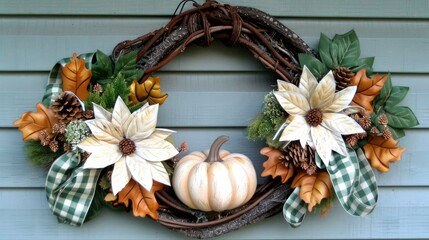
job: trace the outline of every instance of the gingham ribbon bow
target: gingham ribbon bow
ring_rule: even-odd
[[[371,167],[362,150],[357,148],[356,152],[349,148],[349,156],[345,157],[335,153],[334,157],[326,168],[331,178],[335,192],[340,203],[347,213],[356,216],[364,216],[372,212],[376,205],[378,195],[378,191],[375,177]],[[300,187],[297,187],[289,197],[284,205],[283,210],[284,217],[289,224],[294,227],[298,227],[302,222],[307,211],[307,205],[299,196]],[[319,168],[324,168],[322,161],[316,156],[316,163]]]
[[[73,152],[67,152],[54,161],[48,173],[45,185],[46,194],[49,206],[53,212],[57,217],[59,222],[81,227],[85,219],[94,196],[97,184],[97,181],[101,171],[100,169],[83,169],[80,163],[80,154]]]

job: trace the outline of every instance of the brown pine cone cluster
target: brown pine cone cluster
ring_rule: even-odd
[[[66,91],[61,94],[53,103],[51,107],[55,115],[58,119],[59,121],[64,123],[66,124],[72,121],[77,120],[82,118],[83,114],[82,106],[81,105],[76,95],[70,92]]]
[[[71,145],[65,142],[65,134],[66,128],[68,123],[81,119],[83,120],[90,119],[94,118],[93,112],[89,110],[85,111],[84,112],[80,102],[75,94],[66,91],[61,94],[52,104],[50,108],[54,112],[55,116],[59,121],[52,126],[52,131],[49,132],[45,130],[41,131],[39,135],[40,140],[42,145],[50,147],[51,151],[55,152],[59,151],[61,146],[65,152],[71,149]]]
[[[301,168],[307,172],[307,174],[312,175],[316,172],[317,168],[316,164],[315,163],[315,150],[310,147],[311,146],[306,145],[304,149],[298,141],[291,141],[284,149],[284,153],[283,157],[284,159],[284,163],[287,167],[291,164],[297,168]]]
[[[337,67],[333,70],[333,74],[336,82],[336,91],[340,91],[349,86],[350,81],[353,79],[354,75],[354,73],[347,67]]]

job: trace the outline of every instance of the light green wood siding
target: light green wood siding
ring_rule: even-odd
[[[37,102],[41,99],[50,69],[57,60],[78,53],[92,52],[98,49],[109,53],[118,42],[136,37],[158,28],[167,23],[176,6],[181,1],[161,0],[98,0],[94,1],[0,0],[0,139],[0,203],[0,239],[112,239],[179,238],[183,236],[147,219],[137,219],[126,213],[117,213],[105,209],[100,216],[80,228],[76,228],[57,223],[47,206],[43,189],[46,171],[29,164],[22,150],[21,133],[11,124],[24,112],[33,111]],[[322,31],[329,36],[355,29],[360,38],[363,57],[376,56],[375,71],[384,73],[390,71],[394,85],[410,85],[410,91],[402,105],[408,105],[414,110],[420,121],[420,126],[406,131],[407,136],[400,140],[400,144],[408,149],[400,162],[393,163],[388,174],[376,174],[380,189],[378,206],[372,215],[362,218],[348,216],[338,203],[327,217],[321,218],[316,214],[308,216],[301,228],[293,229],[287,225],[281,214],[222,237],[234,239],[239,238],[259,239],[264,238],[306,239],[321,238],[333,239],[392,238],[429,238],[429,160],[429,103],[429,7],[429,0],[388,1],[314,0],[291,1],[275,0],[264,1],[252,0],[238,0],[230,4],[256,7],[274,15],[308,42],[310,46],[315,47]],[[252,157],[260,172],[263,159],[258,152],[262,144],[247,141],[245,137],[245,126],[259,110],[264,96],[276,79],[261,66],[244,48],[227,48],[217,42],[209,48],[189,47],[186,51],[158,73],[162,80],[163,90],[169,93],[169,100],[161,107],[159,125],[177,130],[176,142],[187,141],[191,150],[205,150],[216,136],[226,134],[231,136],[231,141],[224,147],[234,152],[240,152]]]

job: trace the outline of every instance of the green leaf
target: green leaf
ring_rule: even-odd
[[[314,57],[306,54],[299,54],[299,59],[301,67],[303,67],[305,64],[308,68],[316,78],[320,78],[324,76],[329,71],[328,69],[321,61]]]
[[[387,107],[385,108],[386,114],[388,121],[388,125],[394,128],[410,128],[415,126],[419,124],[419,123],[416,117],[412,111],[409,107],[401,106],[395,106],[393,107]]]
[[[137,51],[133,51],[133,52],[128,53],[120,57],[119,58],[115,66],[115,72],[114,70],[115,77],[120,73],[123,75],[124,79],[127,83],[129,85],[131,84],[133,80],[139,80],[143,75],[143,70],[136,68],[136,63]]]
[[[332,41],[331,50],[331,55],[336,62],[337,62],[339,66],[344,66],[351,67],[355,66],[358,59],[360,55],[360,46],[358,38],[354,30],[353,30],[341,35],[335,35]]]
[[[366,69],[366,73],[368,76],[372,74],[373,70],[374,57],[370,57],[366,58],[362,58],[357,60],[357,65],[351,68],[350,69],[355,73],[364,68]]]
[[[340,66],[340,64],[338,60],[338,57],[337,57],[339,54],[339,48],[337,44],[336,43],[332,43],[330,47],[330,55],[333,62],[333,66],[332,69],[338,66]]]
[[[133,51],[121,56],[120,56],[115,65],[114,72],[114,74],[115,76],[121,72],[124,76],[125,78],[125,72],[131,71],[136,69],[136,63],[137,51]]]
[[[108,78],[113,74],[113,64],[111,60],[107,55],[102,52],[98,50],[95,54],[96,62],[92,64],[92,78],[96,80]]]
[[[405,97],[407,94],[409,90],[409,87],[401,86],[393,86],[391,90],[390,95],[385,104],[387,108],[388,107],[392,107],[396,105],[402,101]]]
[[[124,78],[128,85],[130,85],[133,81],[134,80],[138,81],[143,75],[144,71],[141,69],[132,69],[134,70],[130,70],[124,71],[122,72],[124,76]]]
[[[396,139],[403,138],[401,137],[405,136],[405,132],[404,129],[398,128],[394,128],[390,126],[387,126],[391,133],[393,138]]]
[[[319,43],[318,49],[319,47],[319,53],[321,61],[330,69],[333,69],[334,67],[333,61],[331,56],[330,53],[330,46],[332,42],[325,34],[321,33]]]

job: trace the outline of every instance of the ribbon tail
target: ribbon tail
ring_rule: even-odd
[[[45,184],[45,189],[48,201],[48,205],[61,223],[65,223],[76,226],[81,226],[85,220],[95,194],[97,183],[101,170],[97,169],[83,169],[83,167],[79,167],[80,162],[80,158],[79,154],[71,152],[67,152],[55,160],[49,171]]]
[[[338,154],[334,154],[334,158],[327,167],[326,167],[331,178],[335,192],[344,210],[351,215],[358,216],[364,216],[372,212],[376,205],[378,197],[378,190],[375,177],[371,167],[362,150],[358,149],[355,153],[354,149],[349,149],[348,156],[342,156]]]
[[[299,196],[300,187],[297,187],[288,198],[285,203],[283,207],[283,215],[286,221],[293,227],[299,227],[304,219],[307,212],[307,205]]]

